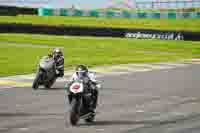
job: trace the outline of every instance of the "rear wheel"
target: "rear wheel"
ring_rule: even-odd
[[[55,81],[55,79],[53,79],[44,85],[46,89],[47,88],[51,88]]]
[[[85,119],[85,122],[90,123],[94,121],[95,117],[95,115],[93,113],[90,117],[89,115],[89,118]]]
[[[51,88],[51,87],[50,83],[49,83],[45,85],[45,89],[46,87],[47,89],[50,88]]]

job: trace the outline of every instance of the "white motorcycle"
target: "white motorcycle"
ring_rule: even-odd
[[[49,88],[53,85],[56,80],[57,76],[56,78],[56,68],[55,64],[54,59],[48,56],[45,56],[41,58],[38,66],[38,70],[35,78],[33,82],[32,87],[34,90],[38,89],[40,85],[44,85],[45,88]]]

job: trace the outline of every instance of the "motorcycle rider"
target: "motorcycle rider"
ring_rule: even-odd
[[[67,83],[69,84],[65,87],[68,89],[73,81],[79,79],[89,78],[89,82],[88,83],[89,87],[92,91],[92,94],[94,102],[93,103],[90,109],[90,112],[91,110],[94,114],[95,112],[95,110],[97,106],[98,94],[98,89],[101,87],[100,84],[98,84],[94,74],[88,71],[88,68],[84,65],[78,65],[75,69],[76,72],[74,73],[70,79],[70,83]]]
[[[50,55],[54,60],[56,64],[56,76],[59,77],[63,77],[64,75],[64,58],[62,50],[59,48],[55,48],[51,54]]]

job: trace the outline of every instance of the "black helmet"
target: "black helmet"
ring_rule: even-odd
[[[62,50],[59,48],[55,48],[53,51],[53,57],[54,59],[58,59],[59,57],[63,56]]]
[[[76,73],[79,78],[81,78],[87,76],[88,70],[86,66],[84,65],[78,65],[76,68]]]

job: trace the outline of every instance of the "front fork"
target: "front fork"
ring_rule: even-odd
[[[74,99],[81,103],[82,103],[82,96],[81,95],[77,95],[69,94],[67,95],[68,99],[68,103],[71,104],[72,100]]]

